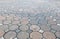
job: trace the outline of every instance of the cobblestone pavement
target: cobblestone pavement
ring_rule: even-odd
[[[59,13],[54,13],[53,15],[50,13],[24,13],[26,14],[22,13],[19,13],[19,15],[17,14],[0,14],[0,39],[60,39],[60,18],[58,17],[60,17]]]
[[[0,0],[0,39],[60,39],[60,0]]]

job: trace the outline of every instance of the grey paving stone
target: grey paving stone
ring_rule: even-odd
[[[22,25],[22,27],[21,25],[19,29],[23,31],[26,31],[30,28],[26,25]]]
[[[11,20],[4,20],[3,24],[10,24],[11,22]]]
[[[16,20],[18,21],[14,21],[13,19],[12,24],[20,24],[20,21]]]
[[[9,30],[14,30],[18,29],[18,26],[16,25],[10,25],[9,28]]]
[[[39,21],[36,17],[32,17],[28,19],[30,20],[29,23],[32,24],[38,24],[38,20]]]
[[[50,31],[50,26],[46,25],[41,25],[40,28],[41,26],[41,30],[46,31]]]
[[[56,36],[51,32],[44,32],[43,34],[44,38],[49,39],[56,39]]]
[[[42,16],[44,17],[38,17],[39,21],[38,19],[39,24],[43,25],[48,23],[47,22],[46,17]]]
[[[60,26],[58,25],[51,25],[51,28],[57,31],[60,31]]]
[[[30,19],[30,24],[38,24],[38,20],[33,20],[35,19],[31,20]]]
[[[38,32],[33,32],[30,34],[30,38],[35,39],[42,39],[42,34]]]
[[[26,32],[20,32],[20,34],[19,32],[17,36],[18,38],[19,39],[25,39],[29,38],[29,34]]]
[[[7,32],[8,28],[8,25],[1,25],[0,28],[0,30],[3,30]]]
[[[4,36],[5,39],[14,39],[12,38],[16,37],[16,32],[12,31],[8,31],[10,32],[7,32]]]
[[[56,37],[60,38],[60,32],[58,31],[55,33]]]
[[[30,30],[35,31],[39,31],[40,29],[41,28],[37,25],[31,25],[30,28]]]

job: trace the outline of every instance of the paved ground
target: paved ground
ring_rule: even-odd
[[[59,16],[60,13],[52,13],[54,14],[50,13],[24,13],[26,14],[22,13],[19,13],[19,15],[17,14],[0,14],[0,39],[4,39],[2,38],[7,39],[60,39],[60,14]]]
[[[60,39],[60,1],[58,0],[0,0],[0,39]]]

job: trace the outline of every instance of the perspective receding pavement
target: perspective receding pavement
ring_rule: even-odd
[[[60,39],[60,1],[58,0],[9,0],[11,1],[7,0],[0,0],[0,39]]]
[[[19,13],[19,15],[18,14],[8,14],[8,13],[7,14],[0,14],[0,38],[4,38],[4,39],[60,39],[60,18],[59,18],[60,16],[59,16],[59,13],[53,13],[53,15],[51,13],[36,13],[36,14],[35,13],[33,14],[33,13],[25,13],[26,15],[24,15],[24,13]],[[31,15],[32,14],[32,15]],[[23,15],[24,15],[24,16]],[[26,16],[27,15],[27,16]],[[32,21],[31,21],[32,20]]]

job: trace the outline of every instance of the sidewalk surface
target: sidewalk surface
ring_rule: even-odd
[[[60,39],[60,1],[58,0],[47,0],[49,1],[45,0],[47,1],[43,0],[7,0],[3,1],[5,0],[0,0],[0,39]]]

